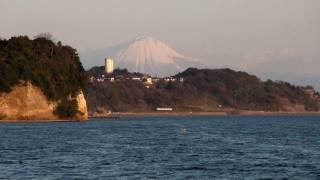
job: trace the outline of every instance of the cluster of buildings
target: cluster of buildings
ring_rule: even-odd
[[[105,61],[105,74],[103,74],[99,77],[90,77],[90,81],[93,82],[103,83],[104,82],[112,82],[126,80],[140,81],[144,83],[147,88],[148,88],[155,83],[156,83],[161,80],[165,81],[166,82],[184,82],[184,78],[166,77],[162,78],[147,76],[149,75],[137,76],[132,76],[128,77],[122,76],[115,76],[114,74],[114,70],[115,64],[113,59],[111,58],[106,58]]]
[[[136,76],[128,77],[120,76],[116,77],[114,74],[114,60],[111,58],[106,58],[105,61],[105,74],[102,74],[101,77],[92,77],[90,78],[91,82],[95,82],[94,81],[101,83],[106,81],[107,82],[111,82],[125,80],[130,80],[143,82],[146,88],[150,88],[150,86],[159,81],[162,79],[163,80],[166,82],[177,82],[175,81],[183,82],[184,80],[183,78],[179,78],[179,79],[173,77],[169,77],[161,78],[153,77],[145,75],[141,76]],[[169,107],[158,107],[157,106],[156,111],[163,112],[169,112],[173,111],[173,108]],[[107,112],[110,114],[111,112],[112,111]]]

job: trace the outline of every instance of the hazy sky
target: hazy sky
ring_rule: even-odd
[[[7,38],[14,35],[26,34],[32,37],[41,32],[50,32],[58,39],[77,48],[80,52],[89,49],[96,49],[109,47],[132,39],[138,36],[146,35],[155,37],[167,43],[182,54],[203,59],[212,67],[219,67],[228,66],[254,72],[280,72],[319,75],[320,59],[320,0],[0,0],[0,36]]]

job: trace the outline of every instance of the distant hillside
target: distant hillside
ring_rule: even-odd
[[[102,82],[94,82],[89,85],[87,97],[89,109],[91,113],[108,110],[124,112],[131,111],[153,111],[158,107],[171,107],[176,111],[218,111],[230,109],[241,110],[285,111],[316,111],[320,108],[317,99],[304,92],[304,88],[295,86],[285,82],[275,82],[270,80],[263,82],[255,76],[242,72],[237,72],[230,69],[214,69],[216,70],[190,68],[185,71],[172,77],[178,80],[174,82],[170,81],[160,80],[148,88],[143,82],[125,79],[120,79],[113,82],[108,81]],[[88,74],[93,75],[92,72],[98,72],[90,70]],[[101,67],[99,76],[103,72]]]
[[[315,89],[319,91],[320,89],[320,77],[316,75],[302,74],[300,74],[304,71],[299,72],[295,73],[277,72],[255,72],[258,76],[264,79],[276,79],[288,82],[299,85],[304,86],[312,85]]]
[[[20,36],[18,37],[13,37],[8,40],[0,40],[0,92],[3,97],[3,104],[0,104],[3,109],[7,97],[9,97],[12,90],[16,91],[16,87],[23,85],[32,90],[38,87],[45,96],[50,102],[57,102],[58,104],[55,110],[56,114],[63,118],[74,116],[77,112],[78,106],[76,101],[71,99],[75,98],[86,88],[88,81],[87,75],[78,57],[76,50],[69,46],[62,45],[61,42],[55,43],[46,38],[40,37],[32,40],[25,36]],[[19,92],[23,98],[23,92]],[[22,89],[29,89],[27,88],[19,88]],[[28,102],[21,102],[22,104]]]

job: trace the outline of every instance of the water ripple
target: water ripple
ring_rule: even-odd
[[[284,178],[295,179],[320,179],[320,117],[285,116],[277,117],[243,117],[231,116],[229,117],[169,117],[123,118],[116,121],[91,121],[87,123],[44,123],[16,124],[12,123],[0,124],[0,179],[271,179],[280,179]]]

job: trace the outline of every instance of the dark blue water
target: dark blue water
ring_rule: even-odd
[[[273,178],[308,179],[320,179],[320,117],[291,117],[287,116],[275,117],[166,117],[124,118],[117,120],[100,121],[96,120],[85,123],[0,123],[0,179],[245,179]]]

